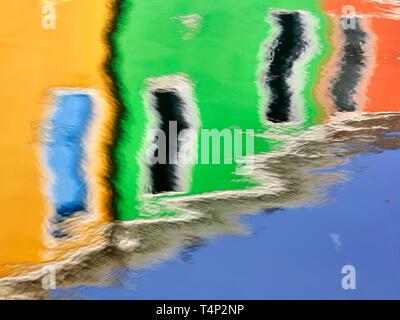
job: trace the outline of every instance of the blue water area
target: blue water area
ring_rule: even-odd
[[[329,188],[330,201],[325,205],[310,208],[282,209],[269,214],[263,213],[242,218],[242,222],[251,230],[251,234],[244,236],[221,236],[208,240],[185,258],[181,255],[147,269],[133,270],[121,269],[119,285],[112,287],[84,286],[67,290],[54,290],[53,297],[64,298],[74,296],[86,299],[400,299],[400,177],[398,170],[400,163],[400,150],[356,156],[346,165],[339,168],[352,171],[352,180]],[[355,289],[342,289],[342,267],[351,264],[355,269]]]
[[[50,120],[49,127],[49,138],[44,148],[48,167],[52,174],[51,199],[57,214],[64,217],[85,209],[86,188],[84,176],[82,169],[82,162],[84,159],[84,152],[82,143],[92,116],[93,108],[93,103],[91,98],[88,94],[80,93],[73,94],[69,93],[56,95],[55,109]]]

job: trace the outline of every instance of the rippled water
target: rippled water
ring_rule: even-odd
[[[399,176],[392,173],[397,171],[400,158],[400,150],[384,150],[378,155],[374,153],[358,154],[338,170],[347,171],[352,180],[329,189],[330,202],[314,207],[282,208],[257,212],[240,220],[246,233],[240,236],[224,235],[203,238],[197,237],[191,239],[192,243],[177,251],[170,259],[154,264],[149,268],[131,268],[125,265],[116,269],[110,277],[110,283],[103,285],[84,285],[65,290],[56,290],[49,295],[53,298],[70,299],[267,299],[398,299],[400,286],[398,267],[400,240],[398,229],[400,218]],[[341,286],[343,265],[354,265],[357,271],[356,290],[343,290]]]
[[[10,296],[21,295],[33,297],[76,298],[298,298],[306,297],[321,298],[394,298],[399,285],[395,271],[398,244],[400,240],[396,233],[398,201],[396,166],[398,162],[400,142],[400,116],[396,114],[376,115],[356,114],[336,118],[329,124],[316,126],[305,132],[285,137],[286,148],[257,157],[256,173],[265,186],[223,194],[192,196],[165,200],[166,204],[183,211],[182,217],[110,224],[103,238],[95,247],[77,250],[69,260],[57,264],[58,291],[50,291],[41,289],[41,272],[2,281],[2,291]],[[342,264],[355,264],[360,272],[358,289],[351,293],[341,291],[340,283],[341,275],[340,270]]]

